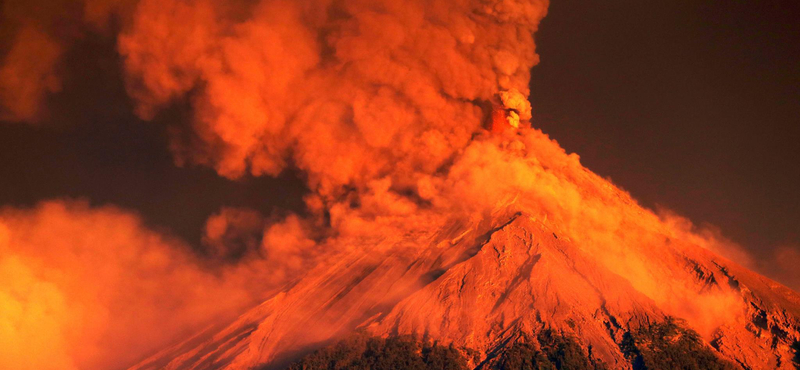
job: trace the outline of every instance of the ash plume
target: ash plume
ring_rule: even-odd
[[[291,164],[306,172],[310,187],[324,197],[339,197],[345,188],[365,189],[369,180],[390,177],[393,190],[416,192],[418,180],[443,168],[483,124],[486,104],[502,92],[512,90],[527,94],[530,68],[538,62],[532,36],[547,9],[545,1],[442,1],[426,2],[366,1],[260,1],[244,11],[214,2],[141,1],[134,13],[132,23],[119,37],[119,49],[124,58],[131,94],[136,99],[140,116],[147,118],[175,99],[190,98],[195,108],[192,141],[176,144],[178,160],[211,165],[223,176],[237,178],[248,172],[254,175],[275,175]]]

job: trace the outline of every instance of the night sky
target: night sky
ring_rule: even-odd
[[[584,1],[558,0],[552,2],[536,38],[541,63],[533,69],[531,86],[534,124],[559,142],[567,151],[579,153],[583,164],[602,176],[609,177],[647,207],[664,207],[701,224],[707,223],[720,228],[723,235],[742,245],[758,259],[769,259],[777,245],[800,248],[800,47],[800,1],[755,2],[667,1]]]
[[[718,226],[726,236],[739,243],[758,258],[769,259],[774,248],[783,244],[800,249],[800,163],[800,21],[800,2],[670,2],[554,0],[536,38],[541,62],[532,72],[533,124],[552,136],[569,152],[578,152],[584,165],[622,187],[648,207],[663,206],[696,222]],[[178,104],[148,123],[137,119],[124,87],[119,57],[115,53],[113,40],[94,35],[69,52],[63,66],[64,90],[50,97],[47,118],[38,125],[10,122],[0,123],[0,205],[31,206],[41,200],[62,197],[87,199],[93,204],[113,204],[139,212],[149,226],[172,233],[196,245],[206,218],[223,206],[248,206],[267,214],[301,209],[305,183],[290,172],[278,179],[263,177],[229,181],[202,167],[176,168],[168,148],[168,127],[189,122],[189,109]]]

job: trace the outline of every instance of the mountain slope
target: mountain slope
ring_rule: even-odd
[[[608,364],[627,363],[614,338],[622,327],[637,327],[664,320],[666,315],[648,298],[635,290],[628,282],[588,259],[568,241],[560,239],[543,224],[525,215],[521,215],[495,233],[474,257],[450,269],[440,278],[401,301],[390,313],[371,328],[376,333],[420,333],[487,353],[511,337],[524,333],[537,332],[546,325],[560,331],[571,332],[593,348],[593,353]]]

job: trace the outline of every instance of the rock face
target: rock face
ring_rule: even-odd
[[[387,316],[376,321],[369,328],[377,333],[420,333],[449,342],[454,342],[487,354],[519,333],[536,332],[546,324],[555,329],[571,333],[593,348],[592,353],[607,364],[616,365],[627,363],[617,343],[621,328],[636,327],[663,320],[665,316],[650,299],[635,290],[628,282],[589,259],[568,240],[561,239],[543,224],[525,215],[520,215],[492,234],[490,240],[471,258],[447,270],[440,278],[409,296],[392,309]]]
[[[302,279],[225,326],[211,328],[138,364],[132,369],[230,369],[281,368],[294,359],[360,329],[374,336],[413,335],[462,348],[472,353],[470,367],[487,367],[495,353],[526,337],[547,329],[576,339],[591,359],[612,369],[633,368],[624,342],[639,330],[677,317],[699,333],[705,346],[719,358],[745,369],[797,369],[800,344],[800,296],[791,290],[711,252],[707,242],[640,207],[627,194],[587,170],[540,132],[534,130],[489,143],[516,172],[530,171],[514,197],[480,213],[425,211],[394,219],[395,231],[376,238],[340,237],[334,242],[345,247],[305,275]]]

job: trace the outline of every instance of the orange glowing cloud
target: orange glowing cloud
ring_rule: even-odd
[[[0,344],[0,369],[109,369],[132,363],[160,346],[212,319],[237,311],[259,297],[248,290],[267,291],[273,282],[288,276],[278,257],[270,262],[271,269],[243,264],[217,269],[199,260],[180,242],[147,229],[136,216],[113,207],[91,208],[81,202],[50,201],[29,210],[5,209],[0,212]],[[288,230],[283,231],[287,226],[276,226],[268,231],[270,241],[286,242],[295,231],[290,221]],[[298,247],[302,240],[284,246]],[[290,253],[300,253],[299,248]]]

